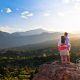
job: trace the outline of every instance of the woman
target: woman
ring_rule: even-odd
[[[61,39],[58,44],[58,49],[60,53],[61,58],[61,62],[64,64],[65,62],[65,64],[70,63],[70,57],[69,53],[70,49],[70,43],[66,44],[66,38],[63,36],[61,36]]]
[[[64,36],[66,40],[66,41],[67,46],[69,42],[70,44],[69,36],[68,38],[68,33],[66,32],[65,31]]]

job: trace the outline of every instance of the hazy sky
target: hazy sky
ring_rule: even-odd
[[[0,0],[0,30],[8,32],[25,31],[31,30],[32,29],[41,28],[51,31],[62,31],[75,32],[79,32],[80,30],[80,0]]]

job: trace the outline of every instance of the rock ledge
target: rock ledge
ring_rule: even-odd
[[[44,64],[39,67],[39,71],[37,75],[32,79],[35,80],[80,80],[80,70],[78,65],[73,63],[69,63],[71,64],[63,64],[65,65],[61,64]]]

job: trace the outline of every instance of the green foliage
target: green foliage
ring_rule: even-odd
[[[17,68],[13,67],[2,67],[4,68],[0,68],[0,72],[1,76],[0,77],[1,80],[18,80],[22,79],[20,80],[24,79],[28,79],[29,80],[31,77],[31,72],[33,76],[34,73],[35,75],[36,68],[27,67],[25,68],[26,67],[22,68],[16,67]]]

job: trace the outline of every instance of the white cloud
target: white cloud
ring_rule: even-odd
[[[80,0],[76,0],[76,1],[80,2]]]
[[[74,8],[80,10],[80,3],[78,2],[76,3],[75,4]]]
[[[59,11],[58,16],[64,17],[66,15],[62,12],[60,12]]]
[[[10,8],[6,8],[5,11],[7,13],[11,13],[12,11],[12,9]]]
[[[20,32],[25,32],[27,30],[24,28],[19,28],[15,31]]]
[[[0,31],[7,32],[11,32],[11,28],[8,26],[6,26],[2,27],[1,25],[0,30]]]
[[[6,26],[1,26],[0,24],[0,31],[11,33],[16,32],[24,32],[28,30],[24,28],[19,28]]]
[[[30,13],[29,11],[25,11],[21,13],[21,17],[25,19],[27,19],[29,17],[33,16],[33,13]]]
[[[33,16],[33,13],[30,13],[26,16]]]
[[[75,0],[72,0],[73,3]]]
[[[45,13],[42,15],[46,17],[50,16],[50,13]]]
[[[63,2],[67,4],[68,2],[69,4],[70,0],[63,0]]]
[[[71,0],[71,1],[77,3],[75,2],[80,2],[80,0]]]

